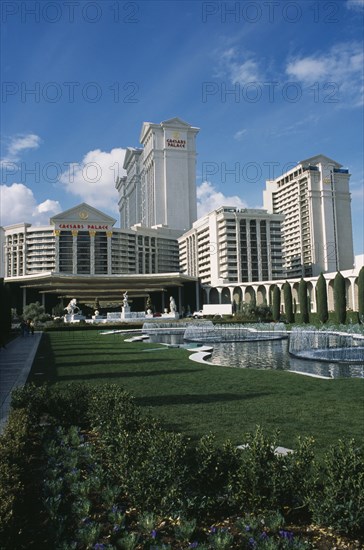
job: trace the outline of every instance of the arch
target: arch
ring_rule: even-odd
[[[264,285],[259,285],[257,289],[256,296],[257,305],[266,305],[267,303],[267,293],[266,289]]]
[[[244,297],[244,302],[249,303],[256,300],[255,292],[252,286],[249,286],[245,288]]]
[[[217,289],[215,288],[211,288],[210,290],[209,303],[212,304],[219,304],[219,293]]]
[[[242,302],[242,291],[240,287],[235,287],[233,290],[233,300],[237,306],[238,305]]]
[[[350,279],[345,279],[346,300],[346,306],[347,310],[352,310],[354,309],[353,305],[352,292],[352,283]]]
[[[359,309],[359,290],[358,277],[356,277],[353,283],[353,298],[354,302],[353,307],[354,311],[358,311]]]
[[[327,291],[328,299],[328,310],[332,312],[333,310],[334,312],[334,281],[333,279],[329,281],[328,286],[328,293]]]
[[[294,314],[297,313],[297,305],[299,301],[298,296],[298,290],[299,284],[300,283],[296,282],[292,285],[291,284],[292,293],[293,311]]]
[[[311,281],[308,281],[307,284],[307,292],[309,300],[309,312],[315,312],[316,310],[316,301],[315,290],[313,285]]]
[[[221,295],[221,303],[224,304],[231,304],[231,297],[230,290],[228,287],[224,287],[222,290]]]

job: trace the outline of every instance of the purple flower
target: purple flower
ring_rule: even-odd
[[[105,547],[106,546],[102,543],[96,543],[93,548],[95,550],[103,550]]]
[[[246,526],[245,527],[245,531],[249,532],[251,529],[252,528],[248,525]]]
[[[199,542],[195,541],[189,544],[189,548],[197,548],[198,544],[198,543]]]
[[[293,533],[288,531],[282,530],[281,531],[280,529],[279,534],[282,538],[289,540],[292,540],[294,535],[293,534]]]
[[[264,540],[268,539],[268,533],[267,535],[266,531],[263,531],[260,536],[260,539]]]
[[[250,546],[254,547],[256,546],[256,542],[252,536],[249,540],[249,542]]]
[[[210,532],[211,534],[215,534],[217,530],[215,526],[211,526],[210,528]]]
[[[151,532],[151,536],[154,540],[155,539],[157,535],[157,532],[154,528]]]

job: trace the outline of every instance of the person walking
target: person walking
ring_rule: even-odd
[[[26,322],[22,319],[20,323],[21,335],[23,337],[27,335],[28,331],[28,327]]]

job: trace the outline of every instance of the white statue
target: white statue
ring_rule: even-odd
[[[124,308],[127,307],[128,307],[128,297],[127,290],[123,295],[123,304]]]
[[[177,309],[175,301],[173,297],[171,295],[170,300],[170,309],[171,313],[176,313]]]
[[[66,307],[65,310],[66,310],[69,315],[70,313],[70,315],[75,313],[76,309],[79,310],[78,306],[77,305],[77,301],[76,299],[72,299]]]

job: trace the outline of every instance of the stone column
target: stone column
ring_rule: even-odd
[[[182,314],[182,296],[181,287],[178,287],[178,310],[180,314],[181,316]]]
[[[200,300],[199,285],[199,281],[196,281],[195,286],[196,305],[196,310],[197,312],[200,308]]]
[[[60,230],[54,230],[55,240],[55,272],[58,273],[59,271],[59,244]]]
[[[94,230],[89,230],[90,240],[90,274],[93,275],[95,274],[95,239],[96,231]]]
[[[25,307],[27,305],[26,302],[26,287],[23,287],[23,311]]]
[[[77,239],[78,231],[76,230],[72,230],[73,244],[73,274],[77,274]]]
[[[112,252],[111,243],[113,231],[108,231],[106,232],[107,240],[107,274],[110,275],[112,274]]]

